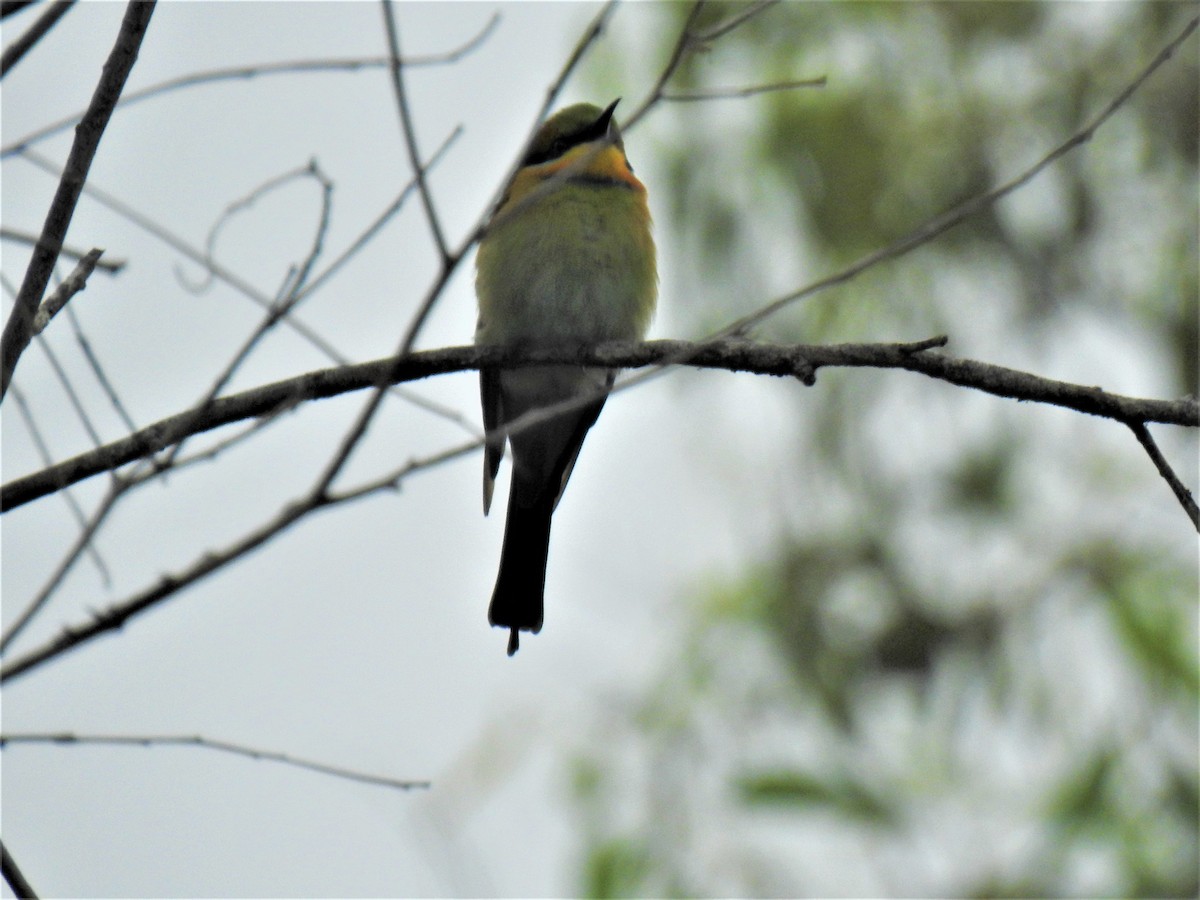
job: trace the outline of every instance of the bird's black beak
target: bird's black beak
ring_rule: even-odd
[[[617,98],[604,110],[595,124],[595,130],[608,136],[612,136],[615,132],[616,128],[613,118],[614,111],[621,99]]]

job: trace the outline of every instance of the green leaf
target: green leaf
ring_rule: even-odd
[[[739,779],[738,788],[744,802],[751,806],[770,806],[797,810],[812,809],[827,809],[859,822],[890,824],[894,819],[894,812],[886,802],[861,784],[839,776],[823,778],[796,770],[782,770],[774,772],[745,776]]]
[[[640,889],[650,869],[650,855],[641,843],[627,838],[612,838],[593,847],[584,867],[585,889],[584,896],[599,898],[638,896],[643,893]]]

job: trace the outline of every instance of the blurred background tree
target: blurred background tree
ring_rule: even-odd
[[[782,471],[773,503],[758,512],[767,534],[739,570],[710,572],[679,591],[676,613],[685,638],[643,684],[633,685],[596,718],[576,762],[574,788],[583,836],[579,888],[588,895],[1196,896],[1198,867],[1197,556],[1195,536],[1140,447],[1115,423],[1000,400],[895,372],[839,370],[769,408]],[[656,111],[648,156],[657,159],[660,232],[684,267],[665,276],[671,333],[699,336],[902,236],[933,215],[1014,176],[1084,126],[1181,30],[1196,5],[1171,3],[785,3],[749,19],[709,52],[690,55],[666,87],[671,95],[828,75],[824,90],[767,92],[749,99],[673,103]],[[756,336],[785,341],[914,340],[945,332],[955,353],[1055,377],[1158,398],[1197,393],[1197,45],[1194,38],[1090,141],[1011,196],[915,252],[795,306],[760,327]],[[690,5],[640,6],[633,25],[606,44],[602,79],[652,83]],[[707,435],[695,445],[734,486],[770,470]],[[1196,435],[1163,429],[1155,434],[1187,481],[1195,474]],[[721,407],[728,384],[686,374],[674,379],[678,393]],[[698,28],[731,15],[716,4],[701,11]],[[774,390],[763,378],[743,390]]]

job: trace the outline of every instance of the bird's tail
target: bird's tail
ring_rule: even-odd
[[[498,576],[489,608],[489,623],[511,629],[507,655],[512,656],[519,647],[518,632],[522,630],[537,633],[541,628],[543,620],[543,597],[554,496],[539,496],[531,506],[520,503],[522,493],[515,484],[510,494],[505,532]]]

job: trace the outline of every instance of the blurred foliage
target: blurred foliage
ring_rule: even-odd
[[[777,458],[796,467],[774,539],[738,574],[702,578],[684,595],[680,643],[661,673],[599,722],[580,756],[575,798],[585,825],[581,884],[589,896],[883,894],[997,897],[1067,895],[1196,896],[1200,889],[1200,741],[1196,542],[1173,498],[1124,429],[881,372],[826,373],[797,406],[792,440]],[[1088,123],[1182,28],[1197,7],[1173,3],[793,3],[772,6],[687,59],[667,90],[696,91],[827,75],[828,87],[661,106],[629,142],[655,161],[660,240],[674,262],[663,299],[688,298],[671,326],[700,335],[886,245],[962,200],[1014,177]],[[1111,388],[1166,397],[1198,392],[1198,42],[1195,34],[1094,137],[1007,199],[916,251],[774,317],[759,335],[784,340],[908,340],[946,331],[954,352],[1074,381],[1098,357],[1111,361]],[[614,27],[602,80],[652,85],[690,4],[626,7],[637,41]],[[1163,438],[1185,481],[1195,476],[1195,434]],[[713,3],[700,14],[701,30],[747,8]]]

